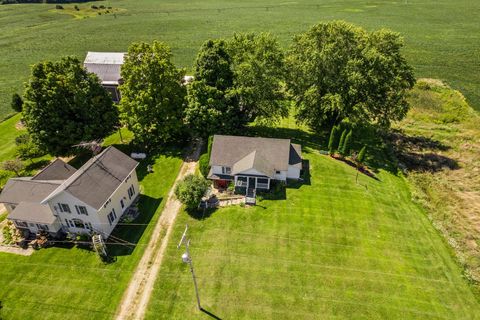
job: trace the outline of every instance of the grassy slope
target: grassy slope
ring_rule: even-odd
[[[480,315],[480,306],[457,264],[452,257],[449,247],[431,225],[423,211],[412,202],[409,188],[404,179],[381,170],[378,181],[364,176],[360,176],[360,184],[355,184],[355,171],[349,166],[309,149],[303,154],[311,163],[311,185],[287,189],[286,200],[264,200],[255,208],[230,207],[218,210],[205,220],[197,220],[184,213],[178,219],[148,310],[147,319],[165,319],[208,318],[196,310],[193,288],[189,271],[180,258],[183,251],[175,249],[186,222],[191,231],[191,250],[198,278],[203,307],[220,318],[233,319],[308,319],[321,318],[410,319],[474,319]],[[297,138],[305,134],[297,132]]]
[[[466,102],[462,94],[447,87],[436,85],[430,81],[429,88],[424,86],[415,88],[410,95],[410,102],[415,106],[404,121],[396,126],[404,130],[407,136],[413,137],[422,136],[433,142],[423,148],[418,143],[414,150],[408,149],[404,150],[414,156],[424,166],[425,172],[417,170],[410,170],[409,179],[415,189],[415,198],[426,207],[433,222],[447,237],[451,245],[455,248],[457,255],[462,263],[466,268],[468,275],[480,283],[480,121],[480,117]],[[453,164],[452,169],[445,165],[441,166],[438,170],[433,170],[439,164]],[[439,155],[439,159],[432,161],[430,154]]]
[[[111,319],[135,267],[139,260],[149,239],[155,223],[164,204],[163,200],[171,187],[180,167],[181,160],[178,156],[168,155],[157,157],[154,167],[155,173],[147,175],[141,182],[143,197],[140,203],[142,214],[135,223],[151,223],[147,226],[123,226],[116,229],[116,235],[136,243],[136,237],[141,236],[137,246],[133,252],[124,247],[113,246],[109,247],[109,253],[118,255],[115,262],[110,264],[102,264],[95,253],[77,248],[50,248],[38,251],[29,257],[0,253],[0,299],[3,307],[0,311],[0,319],[65,319],[65,314],[70,319]],[[144,163],[138,168],[140,177],[146,172]]]
[[[226,1],[222,0],[188,1],[128,0],[110,1],[102,3],[107,6],[124,9],[122,13],[98,16],[77,20],[70,15],[53,12],[54,5],[0,5],[0,24],[9,27],[3,29],[0,38],[0,55],[2,59],[0,66],[0,118],[11,112],[8,106],[12,92],[21,91],[23,82],[26,78],[31,64],[47,59],[57,59],[62,55],[76,55],[83,59],[86,51],[125,51],[131,41],[160,39],[170,44],[173,49],[176,62],[181,66],[189,68],[201,43],[208,38],[226,36],[236,31],[269,31],[278,35],[284,46],[288,44],[293,35],[322,20],[344,19],[365,27],[370,30],[382,27],[387,27],[402,33],[406,40],[405,54],[414,67],[418,76],[446,79],[456,88],[460,89],[472,101],[472,105],[480,108],[480,94],[478,90],[480,74],[472,67],[479,64],[480,26],[477,22],[477,13],[480,7],[480,2],[468,0],[412,0],[395,2],[356,0],[337,1],[331,0],[302,0],[282,3],[263,0]],[[88,8],[88,4],[78,4],[82,8]],[[68,9],[74,5],[64,5]]]
[[[15,138],[23,131],[15,129],[15,125],[19,122],[21,116],[18,114],[0,123],[0,162],[13,158],[15,155]]]

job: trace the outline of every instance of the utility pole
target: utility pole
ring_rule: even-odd
[[[182,261],[189,264],[190,269],[192,276],[196,297],[197,302],[197,306],[200,311],[202,311],[197,283],[192,261],[189,250],[190,240],[187,235],[188,229],[188,225],[186,225],[186,227],[181,239],[177,247],[178,248],[179,248],[183,245],[181,244],[185,245],[185,249],[186,251],[182,256]]]

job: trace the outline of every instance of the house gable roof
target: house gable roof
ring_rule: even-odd
[[[290,146],[289,159],[289,165],[293,166],[299,169],[302,169],[302,159],[301,154],[302,156],[301,150],[301,146],[298,144],[291,144]]]
[[[65,180],[75,173],[76,169],[70,165],[58,158],[52,162],[48,165],[42,170],[33,177],[32,176],[31,180]]]
[[[39,203],[60,186],[63,181],[57,181],[33,180],[29,178],[10,178],[0,194],[0,203],[6,203],[17,204],[21,202],[35,202]]]
[[[70,177],[53,193],[43,201],[48,201],[63,191],[67,192],[86,204],[98,210],[110,197],[119,186],[136,167],[139,163],[123,153],[114,147],[110,146],[101,153],[88,161]]]
[[[20,202],[13,211],[9,214],[8,218],[10,219],[45,224],[53,224],[57,218],[52,214],[51,208],[46,204],[35,203],[29,202]]]
[[[235,175],[253,169],[260,173],[265,175],[273,179],[275,173],[275,169],[273,167],[268,161],[264,159],[260,153],[255,150],[240,160],[235,163],[232,168],[232,174]]]
[[[291,146],[290,139],[281,139],[254,137],[215,135],[213,141],[210,161],[210,165],[226,166],[230,167],[256,150],[255,158],[259,157],[258,164],[263,163],[267,163],[269,167],[279,171],[287,171],[290,161],[290,152]]]

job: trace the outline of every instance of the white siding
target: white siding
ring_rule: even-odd
[[[66,231],[74,233],[89,233],[91,230],[84,228],[78,228],[67,225],[65,219],[72,221],[76,219],[82,220],[84,222],[90,222],[95,229],[99,222],[98,215],[96,209],[86,204],[67,192],[61,192],[56,196],[48,201],[48,203],[54,213],[58,218],[60,222]],[[58,207],[58,203],[68,204],[70,208],[71,213],[65,212],[61,212]],[[79,206],[83,206],[87,208],[88,215],[78,214],[76,210],[75,205]]]
[[[265,176],[265,174],[258,171],[252,168],[236,174],[237,175],[254,175]]]
[[[215,174],[222,174],[222,166],[217,166],[215,165],[211,167],[212,169],[212,173]]]
[[[54,233],[58,232],[62,227],[62,225],[58,222],[58,218],[53,224],[47,224],[48,228],[47,232]],[[11,220],[14,221],[19,221],[26,222],[28,225],[28,230],[32,233],[37,233],[38,229],[36,223],[34,222],[30,222],[19,220]],[[42,223],[41,225],[46,225]],[[25,227],[21,227],[19,228],[23,228]]]
[[[299,179],[300,177],[300,169],[289,165],[288,169],[287,178],[292,179]]]
[[[280,172],[278,175],[276,172],[275,176],[275,180],[286,181],[287,177],[287,171],[280,171]]]
[[[98,217],[100,224],[98,227],[105,235],[110,235],[110,234],[118,222],[123,213],[132,203],[139,194],[139,187],[137,175],[134,169],[131,174],[131,178],[121,184],[111,197],[111,201],[108,203],[106,207],[102,206],[98,213]],[[108,215],[112,210],[112,208],[115,209],[116,218],[110,226],[108,219]],[[135,193],[130,199],[128,193],[128,188],[133,185],[134,187]],[[124,208],[121,207],[121,202],[122,198],[124,202]]]

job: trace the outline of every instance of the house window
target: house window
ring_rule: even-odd
[[[231,168],[229,167],[222,167],[222,174],[231,174]]]
[[[135,190],[133,185],[131,185],[128,190],[129,199],[131,199],[135,193]]]
[[[104,209],[105,208],[111,203],[111,199],[108,199],[104,205]]]
[[[275,173],[277,174],[281,174],[281,171],[276,171]]]
[[[123,209],[125,207],[123,199],[120,200],[121,208]]]
[[[60,212],[66,212],[71,213],[71,212],[70,208],[68,204],[59,203],[58,206],[60,210]]]
[[[80,228],[84,229],[85,227],[85,225],[83,221],[79,219],[73,219],[73,221],[75,228]]]
[[[42,224],[36,224],[38,230],[44,231],[48,231],[49,230],[48,225]]]
[[[28,224],[26,222],[22,221],[15,221],[16,226],[21,227],[23,227],[28,228]]]
[[[92,230],[93,230],[92,224],[90,222],[86,222],[85,225],[87,229]]]
[[[108,215],[108,220],[110,225],[112,225],[112,224],[116,219],[117,218],[116,213],[114,209],[112,209],[112,210]]]
[[[257,183],[266,184],[268,184],[268,179],[264,178],[258,178],[257,181]]]
[[[75,205],[75,209],[76,207],[77,214],[82,215],[87,215],[88,217],[88,212],[85,206],[79,206]]]

